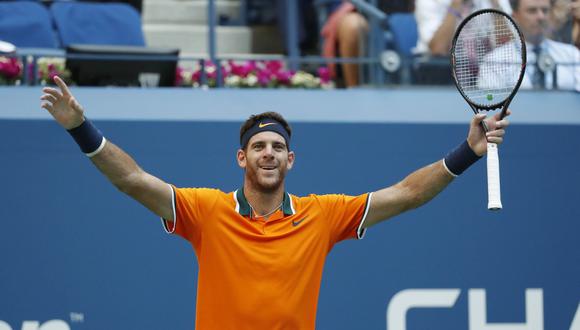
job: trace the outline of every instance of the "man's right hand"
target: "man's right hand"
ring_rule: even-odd
[[[48,87],[43,88],[43,94],[41,97],[42,102],[41,107],[47,110],[60,125],[66,129],[69,130],[79,126],[84,122],[83,110],[81,106],[76,100],[63,80],[59,77],[55,75],[54,82],[59,86],[60,90],[54,88]]]

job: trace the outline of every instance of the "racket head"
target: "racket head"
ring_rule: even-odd
[[[523,35],[514,20],[504,12],[493,9],[484,9],[472,13],[461,22],[456,31],[452,42],[451,57],[452,76],[459,92],[470,105],[476,113],[482,110],[491,110],[502,108],[504,113],[520,86],[525,72],[526,60],[526,47]],[[481,79],[487,77],[492,79]]]

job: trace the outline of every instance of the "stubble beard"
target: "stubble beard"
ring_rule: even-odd
[[[246,171],[246,179],[251,187],[256,190],[263,193],[271,193],[275,192],[280,189],[283,184],[285,176],[285,173],[281,171],[274,178],[270,177],[265,177],[258,174],[259,168],[258,171]]]

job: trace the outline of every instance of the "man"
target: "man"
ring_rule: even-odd
[[[116,187],[136,200],[164,219],[166,229],[187,239],[194,247],[199,265],[196,329],[313,329],[315,325],[316,307],[325,257],[337,242],[350,238],[362,238],[365,229],[400,213],[417,207],[430,200],[487,151],[487,141],[501,143],[508,123],[507,119],[491,118],[485,120],[490,130],[486,135],[480,126],[486,115],[477,115],[472,121],[467,140],[441,160],[416,171],[394,186],[360,196],[326,195],[295,196],[285,192],[285,175],[293,166],[296,156],[291,150],[291,128],[282,116],[272,112],[251,116],[243,125],[240,132],[240,148],[237,152],[238,165],[245,170],[243,188],[228,193],[208,188],[177,188],[143,171],[132,158],[104,137],[84,116],[83,109],[60,78],[54,78],[61,91],[48,87],[43,89],[42,106],[70,133],[94,164]]]
[[[549,15],[551,8],[551,0],[511,0],[513,12],[512,16],[518,25],[526,41],[527,57],[528,62],[522,82],[521,88],[573,90],[580,91],[580,51],[572,45],[562,43],[551,40],[546,37],[549,29]],[[493,83],[501,79],[485,68],[485,62],[493,62],[496,55],[501,51],[501,47],[486,56],[478,80],[478,84],[483,87],[493,87]]]

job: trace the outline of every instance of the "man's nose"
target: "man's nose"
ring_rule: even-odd
[[[273,156],[273,146],[271,145],[266,145],[264,149],[264,153],[262,154],[266,157],[270,157]]]

